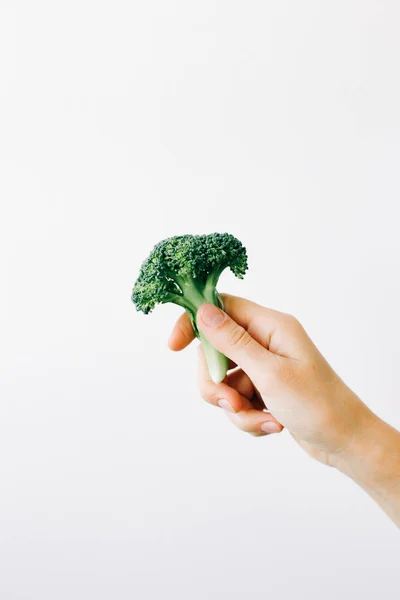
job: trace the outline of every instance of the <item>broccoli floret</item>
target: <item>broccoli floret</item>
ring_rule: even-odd
[[[157,244],[141,267],[139,276],[132,291],[132,300],[137,310],[147,314],[151,312],[157,304],[172,302],[186,309],[190,317],[194,332],[203,345],[210,375],[214,382],[219,383],[225,378],[228,367],[228,360],[211,345],[198,329],[196,323],[197,310],[203,303],[211,303],[224,309],[223,302],[216,289],[219,277],[228,266],[237,278],[243,279],[247,268],[247,256],[246,249],[238,239],[227,233],[214,233],[207,235],[189,235],[175,236],[164,240]]]

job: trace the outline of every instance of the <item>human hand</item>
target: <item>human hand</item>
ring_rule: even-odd
[[[348,388],[323,357],[298,321],[292,316],[266,308],[244,299],[223,294],[226,313],[210,304],[203,305],[197,313],[197,324],[210,343],[231,360],[231,369],[223,382],[216,385],[209,377],[206,362],[200,346],[199,357],[199,385],[201,394],[207,402],[225,409],[226,413],[234,424],[244,431],[259,436],[281,431],[285,427],[299,444],[313,457],[326,464],[335,465],[339,456],[347,451],[355,439],[362,439],[377,418],[355,394]],[[184,313],[175,325],[169,341],[169,347],[173,350],[182,350],[195,338],[188,315]]]

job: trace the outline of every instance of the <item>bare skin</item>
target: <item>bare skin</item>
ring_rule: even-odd
[[[223,295],[226,313],[209,304],[202,305],[197,314],[197,325],[212,345],[229,358],[231,369],[223,382],[217,385],[210,380],[201,345],[199,349],[199,386],[202,397],[208,402],[223,409],[238,428],[257,437],[280,432],[286,428],[301,447],[312,457],[325,464],[336,468],[349,476],[367,491],[400,527],[400,433],[377,417],[348,387],[333,370],[313,343],[299,322],[292,316],[266,308],[241,298]],[[194,340],[193,328],[185,312],[176,323],[169,340],[169,347],[176,352],[183,349]]]

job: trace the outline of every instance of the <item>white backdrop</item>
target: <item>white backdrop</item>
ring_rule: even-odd
[[[309,459],[286,433],[257,440],[233,429],[223,412],[202,402],[195,386],[195,348],[173,355],[165,344],[179,309],[169,304],[147,317],[135,312],[129,296],[140,265],[155,242],[172,234],[230,231],[248,247],[250,270],[243,282],[226,273],[219,288],[297,315],[335,369],[381,417],[400,427],[399,338],[400,269],[399,202],[400,117],[399,42],[400,4],[395,0],[281,1],[187,0],[129,1],[71,0],[67,2],[3,0],[0,5],[0,261],[1,398],[0,403],[0,598],[6,600],[244,599],[253,596],[278,599],[396,598],[400,583],[398,530],[363,492],[342,475]]]

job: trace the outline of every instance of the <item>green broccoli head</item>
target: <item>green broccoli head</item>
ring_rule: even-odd
[[[207,235],[185,235],[168,238],[158,243],[143,264],[132,292],[132,300],[138,310],[147,314],[153,310],[156,305],[171,302],[179,305],[186,309],[189,314],[195,334],[200,338],[206,351],[206,355],[213,378],[221,380],[226,376],[227,359],[215,351],[199,332],[196,325],[196,312],[203,303],[209,302],[224,308],[216,287],[221,274],[228,266],[237,278],[243,278],[247,269],[247,256],[246,249],[238,239],[227,233],[215,233]],[[218,367],[209,364],[217,359],[220,363]]]
[[[229,233],[215,233],[207,235],[185,235],[168,238],[158,243],[152,251],[141,267],[140,273],[132,292],[132,300],[138,310],[148,314],[158,303],[175,302],[181,306],[185,291],[189,286],[195,286],[200,293],[206,285],[216,284],[223,270],[229,267],[238,278],[243,278],[247,269],[247,256],[246,249],[239,240]]]

